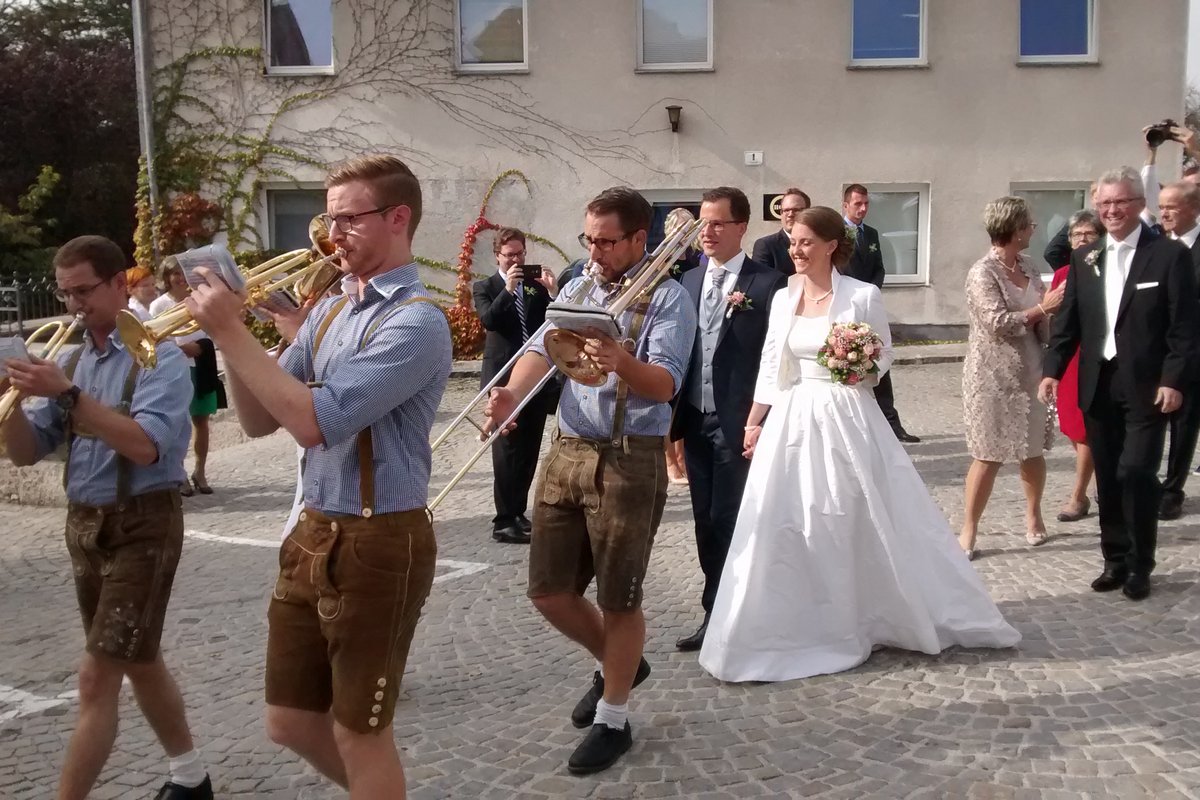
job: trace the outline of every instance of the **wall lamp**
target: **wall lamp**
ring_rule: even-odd
[[[674,133],[679,131],[682,107],[678,105],[670,105],[665,107],[667,112],[671,131]]]

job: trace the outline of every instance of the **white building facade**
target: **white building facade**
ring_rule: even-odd
[[[370,151],[390,151],[409,161],[425,187],[425,211],[414,249],[423,256],[452,262],[489,182],[503,170],[518,168],[530,181],[502,184],[489,206],[488,219],[530,230],[560,245],[572,257],[584,255],[575,243],[587,199],[609,185],[630,184],[664,211],[722,183],[739,187],[751,198],[752,221],[745,245],[776,228],[769,199],[789,186],[800,186],[816,204],[839,208],[844,185],[862,182],[873,194],[868,223],[880,229],[888,272],[884,297],[893,321],[913,325],[962,325],[966,319],[962,288],[967,269],[989,247],[980,217],[987,201],[1012,192],[1030,199],[1041,227],[1029,251],[1040,263],[1043,244],[1085,200],[1087,184],[1104,169],[1145,159],[1140,127],[1167,117],[1183,118],[1188,0],[616,0],[236,0],[204,0],[184,6],[151,0],[150,23],[157,67],[221,45],[245,50],[195,80],[216,112],[180,111],[205,131],[217,122],[277,143],[294,157],[265,161],[256,181],[245,178],[264,246],[302,247],[309,217],[323,210],[322,164]],[[1177,175],[1178,146],[1166,145],[1160,158],[1160,180]],[[557,266],[562,258],[534,244],[530,260]],[[477,272],[491,268],[486,236],[476,255]],[[448,287],[453,276],[430,270],[426,281]]]

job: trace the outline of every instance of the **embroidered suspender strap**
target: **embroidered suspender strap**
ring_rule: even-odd
[[[70,463],[71,453],[75,437],[71,424],[70,416],[64,421],[66,432],[66,445],[67,451],[64,463],[63,478],[62,478],[64,490],[66,489],[69,481]],[[68,380],[73,381],[76,370],[83,354],[84,346],[82,343],[70,356],[64,368],[64,372]]]
[[[616,404],[615,403],[613,426],[610,439],[613,447],[624,447],[628,453],[628,443],[623,441],[625,416],[628,398],[628,383],[618,377]],[[634,343],[634,348],[639,337],[653,297],[665,278],[665,276],[651,286],[643,298],[636,303],[630,325],[628,339]]]

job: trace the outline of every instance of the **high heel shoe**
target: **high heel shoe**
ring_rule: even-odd
[[[1080,520],[1088,516],[1090,512],[1091,501],[1086,496],[1081,503],[1072,505],[1065,508],[1057,515],[1057,520],[1061,522],[1072,522]]]
[[[194,472],[191,476],[191,481],[197,491],[205,495],[211,495],[213,492],[212,488],[208,485],[205,479],[196,477],[198,476]]]

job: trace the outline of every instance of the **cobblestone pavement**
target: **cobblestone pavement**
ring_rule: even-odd
[[[1066,526],[1052,521],[1070,481],[1072,458],[1064,441],[1052,454],[1047,504],[1052,540],[1035,551],[1024,546],[1020,487],[1014,469],[1004,470],[985,519],[978,569],[1024,640],[1016,651],[950,651],[938,657],[885,650],[848,673],[774,685],[722,686],[672,643],[699,622],[699,587],[686,489],[672,487],[646,587],[651,678],[631,700],[635,747],[614,769],[595,777],[568,776],[564,761],[580,738],[566,717],[591,675],[592,662],[547,627],[524,598],[525,548],[490,541],[490,478],[486,458],[437,516],[441,574],[418,632],[397,714],[396,738],[403,748],[412,798],[608,798],[881,797],[967,798],[1200,797],[1200,654],[1196,503],[1180,523],[1164,525],[1153,597],[1139,604],[1088,590],[1099,563],[1095,518]],[[264,737],[261,721],[266,598],[273,579],[275,541],[293,491],[294,449],[282,436],[230,446],[214,454],[208,472],[217,494],[187,501],[187,528],[243,542],[191,537],[185,547],[164,637],[165,651],[185,691],[191,722],[221,798],[329,798],[342,796]],[[62,509],[6,506],[0,514],[0,797],[19,800],[49,796],[75,716],[73,668],[82,642],[61,535]],[[957,525],[967,459],[961,434],[958,364],[900,368],[896,390],[907,427],[925,440],[909,450],[938,501]],[[165,759],[125,690],[119,741],[94,798],[149,798],[164,778]],[[470,383],[457,380],[447,397],[441,421],[469,395]],[[466,448],[438,455],[436,468],[443,481]]]

